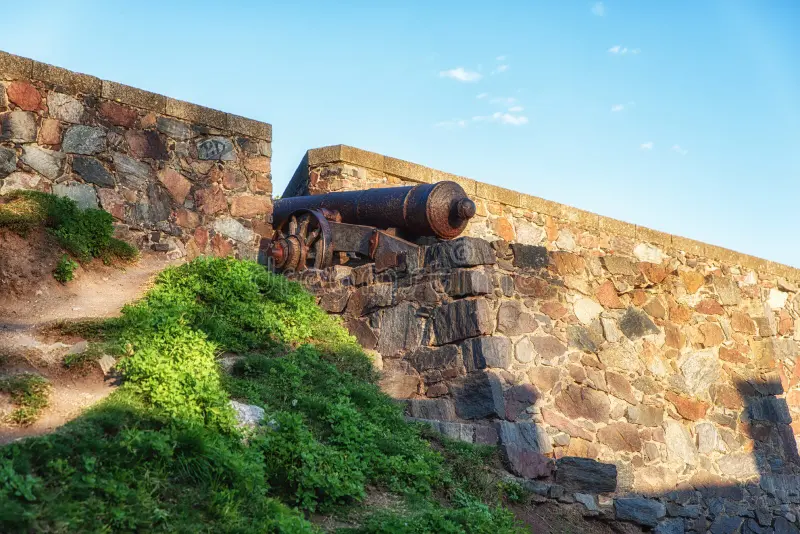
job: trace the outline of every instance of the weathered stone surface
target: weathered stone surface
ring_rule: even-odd
[[[614,255],[602,257],[602,262],[604,266],[612,275],[637,276],[638,272],[633,262],[625,258]]]
[[[534,349],[539,356],[545,361],[552,360],[561,356],[566,352],[566,347],[556,338],[552,336],[533,336],[531,339]]]
[[[674,462],[680,465],[685,465],[696,466],[699,462],[698,453],[691,436],[686,427],[673,420],[665,420],[664,425],[665,440],[667,447],[667,457],[670,462]]]
[[[772,310],[782,309],[785,305],[789,294],[776,288],[771,288],[769,294],[768,298],[767,303]]]
[[[319,304],[322,309],[330,313],[341,313],[345,308],[350,296],[350,291],[346,288],[339,288],[325,291],[320,298]]]
[[[624,422],[614,422],[598,430],[597,435],[599,441],[604,444],[609,446],[612,450],[617,451],[637,452],[641,450],[642,444],[636,425]]]
[[[75,201],[79,208],[84,209],[98,209],[98,200],[97,195],[93,186],[88,184],[83,184],[75,182],[64,182],[66,183],[54,184],[51,191],[55,195],[65,197]]]
[[[27,111],[38,111],[42,106],[42,100],[41,95],[37,89],[29,83],[22,81],[13,81],[7,87],[6,92],[8,101],[15,104],[21,109]]]
[[[168,194],[165,190],[155,183],[149,183],[147,187],[147,200],[149,208],[148,219],[149,223],[156,223],[161,221],[165,221],[171,216],[171,208]],[[221,228],[228,230],[234,228],[227,224],[227,221],[223,221]],[[220,237],[225,234],[218,231]],[[218,242],[219,245],[225,246]]]
[[[156,128],[162,133],[176,140],[183,141],[194,137],[194,132],[190,125],[186,123],[169,117],[159,116],[156,120]],[[216,158],[200,158],[203,159],[218,159]]]
[[[439,242],[427,248],[425,261],[428,266],[437,266],[441,268],[471,267],[481,265],[491,265],[496,263],[496,255],[490,244],[486,240],[470,237],[461,237],[453,240]]]
[[[451,384],[451,390],[455,399],[456,411],[459,417],[465,419],[478,419],[490,417],[502,418],[505,414],[502,386],[499,379],[490,372],[475,372],[454,380]]]
[[[35,141],[37,131],[35,114],[24,111],[12,111],[0,114],[0,139],[15,142],[26,143]]]
[[[233,198],[230,205],[231,215],[238,217],[255,217],[267,215],[271,212],[271,201],[269,197],[265,196],[241,195]]]
[[[128,144],[132,156],[140,159],[144,158],[158,160],[165,160],[168,158],[166,146],[157,131],[148,130],[144,131],[132,130],[127,130],[124,135],[125,139]]]
[[[680,366],[681,372],[685,380],[688,391],[694,395],[702,395],[708,392],[709,387],[718,380],[720,369],[719,362],[715,354],[709,350],[690,353]]]
[[[743,522],[743,518],[739,517],[718,516],[710,526],[709,531],[712,534],[733,534],[738,532]]]
[[[632,405],[637,404],[637,400],[634,394],[629,380],[622,374],[610,370],[606,372],[606,381],[609,393],[610,393],[616,397],[625,401]]]
[[[604,422],[608,421],[610,414],[610,402],[606,394],[596,390],[587,387],[575,385],[571,385],[566,388],[556,397],[555,402],[558,409],[566,416],[572,418],[584,417],[597,422]]]
[[[117,152],[113,154],[113,161],[115,170],[120,180],[121,184],[131,188],[141,190],[145,189],[148,181],[152,179],[152,170],[150,166],[143,162],[138,161],[124,154]]]
[[[665,505],[658,501],[639,497],[633,497],[629,498],[619,498],[614,501],[616,516],[617,520],[631,521],[637,524],[651,527],[655,527],[661,518],[665,517],[666,513],[666,509]]]
[[[538,269],[547,267],[548,263],[548,253],[546,248],[542,246],[538,246],[519,243],[511,243],[511,247],[514,254],[513,265],[517,267]]]
[[[446,293],[452,297],[459,297],[480,295],[490,293],[492,288],[491,281],[485,272],[473,270],[457,270],[450,273],[444,280],[444,288]]]
[[[705,284],[705,277],[701,274],[695,271],[685,271],[680,273],[681,280],[682,280],[686,289],[689,294],[693,294],[697,292],[697,290]]]
[[[483,298],[459,300],[452,303],[439,306],[435,311],[433,317],[433,325],[436,344],[440,345],[450,343],[464,339],[492,333],[493,325],[491,308],[487,300]]]
[[[619,322],[620,329],[626,337],[632,340],[640,338],[646,335],[659,333],[659,329],[645,313],[635,308],[629,307],[625,312]]]
[[[715,300],[710,298],[706,298],[701,301],[695,306],[695,310],[700,313],[707,315],[724,315],[724,308]]]
[[[784,517],[779,516],[775,519],[773,527],[774,527],[774,534],[798,534],[800,531],[796,526],[792,524]]]
[[[227,211],[228,206],[225,194],[220,188],[213,187],[208,189],[199,189],[195,191],[195,198],[196,204],[200,211],[206,215],[212,215]]]
[[[692,421],[696,421],[704,418],[709,408],[708,404],[702,401],[695,399],[682,396],[670,391],[665,394],[665,399],[671,402],[675,407],[678,413],[685,419]]]
[[[409,303],[402,303],[396,306],[380,311],[381,326],[378,344],[378,351],[385,357],[393,357],[398,351],[414,349],[419,346],[422,336],[422,327],[416,315],[416,308]],[[377,299],[383,299],[386,293],[375,293]],[[370,300],[372,293],[368,293],[367,300]],[[390,289],[392,284],[386,284]],[[354,296],[360,293],[356,292]]]
[[[575,315],[582,324],[589,325],[603,312],[604,308],[594,300],[580,296],[577,299],[574,304],[574,311]]]
[[[63,153],[49,150],[32,145],[28,145],[23,148],[22,162],[44,176],[53,180],[60,176],[65,156]]]
[[[586,263],[582,256],[573,253],[562,251],[554,251],[550,253],[550,263],[557,273],[561,275],[581,275],[585,273]]]
[[[243,243],[251,243],[255,236],[253,231],[243,226],[240,222],[235,219],[227,217],[222,217],[215,220],[212,227],[215,231],[227,237]]]
[[[75,124],[80,124],[85,110],[83,104],[75,98],[65,94],[60,93],[50,92],[47,98],[48,109],[50,117],[65,122]]]
[[[521,302],[515,301],[507,301],[502,303],[498,311],[497,322],[497,331],[509,336],[514,336],[534,332],[538,326],[536,321],[531,314],[524,311]]]
[[[535,387],[529,384],[523,384],[514,386],[505,391],[504,398],[505,399],[506,417],[509,421],[516,421],[521,415],[525,413],[525,410],[536,402],[538,395]]]
[[[184,176],[174,169],[169,168],[165,168],[158,172],[158,179],[166,188],[177,203],[181,204],[183,203],[191,188],[191,183]],[[238,216],[232,211],[231,214],[234,216]]]
[[[606,366],[633,372],[640,372],[643,368],[643,364],[638,353],[636,351],[634,346],[628,342],[613,345],[600,351],[598,355],[599,360]]]
[[[230,404],[234,411],[238,426],[244,428],[252,428],[257,426],[264,418],[266,414],[265,410],[259,406],[243,404],[231,399]]]
[[[602,338],[599,338],[586,328],[579,325],[571,325],[567,327],[567,337],[570,346],[587,352],[595,352],[598,350],[598,346],[602,343]]]
[[[585,493],[574,493],[573,498],[574,496],[575,501],[581,504],[585,507],[587,511],[592,512],[599,512],[600,508],[598,507],[596,497],[593,495]]]
[[[789,424],[793,421],[785,400],[777,398],[773,396],[759,398],[747,398],[745,402],[749,419],[756,421],[766,421],[774,423]]]
[[[501,446],[505,459],[512,473],[527,478],[537,478],[549,476],[553,470],[553,461],[543,456],[552,452],[552,447],[549,436],[541,429],[533,423],[513,423],[502,420],[499,424],[499,434]]]
[[[488,367],[493,368],[507,369],[512,364],[512,343],[507,337],[499,336],[483,336],[465,340],[461,345],[464,362],[467,371],[480,370]]]
[[[16,171],[10,174],[4,179],[0,188],[0,196],[16,190],[40,190],[42,185],[42,180],[39,176],[29,173]]]
[[[551,408],[543,408],[542,413],[544,421],[550,426],[568,434],[569,436],[583,439],[587,441],[594,441],[595,437],[594,434],[585,429],[579,424],[574,422]],[[549,391],[549,389],[542,388],[538,386],[545,391]]]
[[[616,491],[617,483],[617,465],[602,463],[587,458],[569,457],[564,457],[557,460],[555,478],[556,482],[571,491],[581,491],[591,493],[608,493]]]
[[[409,353],[406,359],[417,371],[422,372],[430,370],[442,370],[452,368],[463,369],[463,364],[461,356],[458,349],[455,345],[446,345],[441,347],[420,347],[415,349]]]
[[[662,425],[664,417],[664,412],[663,408],[656,406],[639,405],[637,406],[630,406],[627,408],[626,415],[628,421],[635,424],[648,427],[659,427]]]
[[[409,407],[411,416],[415,418],[442,421],[454,421],[457,419],[453,402],[449,399],[414,399],[409,401]]]
[[[625,307],[618,295],[615,287],[612,281],[607,280],[595,290],[595,296],[603,307],[614,309],[621,309]]]
[[[685,521],[681,518],[673,518],[661,522],[653,529],[654,534],[685,534]]]
[[[112,101],[104,101],[100,104],[99,111],[101,116],[108,120],[111,124],[128,128],[132,128],[135,126],[138,119],[138,114],[136,110]]]
[[[89,155],[98,153],[104,151],[107,145],[106,131],[102,128],[98,127],[79,125],[68,127],[65,133],[62,145],[62,151],[69,153]]]
[[[738,305],[741,299],[738,286],[731,278],[719,276],[715,276],[713,279],[713,283],[721,304],[724,305]]]
[[[114,187],[115,181],[113,176],[103,165],[100,161],[93,157],[81,156],[76,156],[73,160],[73,171],[79,175],[86,182],[94,184],[103,187]]]
[[[4,177],[16,170],[17,162],[17,158],[16,151],[10,148],[0,146],[0,178]]]
[[[519,243],[529,245],[537,245],[541,243],[545,236],[545,231],[537,225],[523,219],[515,219],[516,242]]]
[[[751,453],[737,453],[735,454],[729,454],[722,457],[717,460],[717,464],[722,475],[730,477],[740,481],[758,476],[759,472],[756,462]]]
[[[233,145],[229,139],[222,137],[211,137],[199,141],[196,143],[198,159],[203,160],[213,160],[232,161],[236,159],[236,156]]]
[[[634,247],[633,252],[637,259],[642,262],[647,262],[656,264],[660,264],[667,257],[661,249],[649,243],[639,243]]]

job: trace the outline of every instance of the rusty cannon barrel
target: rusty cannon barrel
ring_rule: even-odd
[[[373,189],[284,198],[274,202],[273,225],[277,228],[293,214],[301,210],[324,210],[334,215],[340,222],[382,228],[398,228],[420,236],[434,236],[444,239],[451,239],[459,236],[476,212],[475,203],[470,199],[460,185],[451,181],[442,181],[437,183],[412,186]]]

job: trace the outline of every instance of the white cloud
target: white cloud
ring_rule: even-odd
[[[511,112],[520,112],[524,110],[524,107],[520,106],[512,106],[514,107],[510,107],[508,111]]]
[[[490,103],[495,104],[499,104],[509,106],[516,104],[517,99],[513,97],[495,97],[490,100]]]
[[[496,112],[489,116],[476,116],[471,119],[475,122],[495,122],[508,125],[519,126],[527,124],[529,120],[526,116],[500,112]]]
[[[507,71],[509,69],[509,65],[506,64],[502,64],[497,67],[495,72],[500,73]]]
[[[440,77],[451,78],[463,82],[478,82],[482,77],[480,73],[473,71],[466,70],[462,67],[457,67],[457,68],[441,71],[439,72]]]
[[[485,93],[481,93],[476,96],[477,99],[484,99],[488,97],[489,95],[490,94],[483,92]]]
[[[688,154],[688,150],[683,148],[679,145],[676,144],[672,146],[671,150],[681,155],[682,156],[684,156]]]
[[[434,124],[435,127],[440,128],[452,129],[455,128],[465,128],[467,125],[467,121],[463,119],[454,119],[456,120],[445,121],[439,122]]]
[[[611,106],[611,112],[620,112],[624,110],[625,109],[625,105],[623,104],[616,104]]]
[[[499,55],[501,56],[497,56],[496,59],[499,62],[501,62],[506,60],[507,56],[503,55]]]
[[[625,55],[629,53],[632,54],[641,54],[641,49],[639,48],[629,49],[620,45],[614,45],[608,49],[608,53],[616,55]]]
[[[640,149],[645,150],[652,150],[654,147],[654,143],[651,141],[647,142],[645,142],[640,145]]]
[[[591,10],[594,15],[597,16],[601,17],[605,15],[605,7],[603,2],[595,2],[592,7]]]

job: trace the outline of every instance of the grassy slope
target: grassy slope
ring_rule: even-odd
[[[193,532],[317,532],[317,528],[306,519],[313,512],[359,519],[350,533],[511,533],[520,531],[509,512],[498,505],[502,496],[516,493],[497,485],[480,467],[494,452],[462,444],[437,442],[435,451],[419,427],[407,424],[395,403],[378,390],[369,360],[341,326],[315,306],[313,298],[296,285],[272,275],[253,262],[203,259],[164,272],[144,300],[124,308],[122,318],[81,329],[105,350],[121,358],[119,365],[125,384],[107,400],[53,435],[25,440],[0,449],[0,532],[77,532],[148,531]],[[227,402],[229,397],[260,405],[267,411],[266,423],[255,432],[239,431]],[[391,510],[365,510],[359,503],[375,489],[400,496],[404,504]],[[215,356],[224,351],[243,355],[230,376],[220,374]]]

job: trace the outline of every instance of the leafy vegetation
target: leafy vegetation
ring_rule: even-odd
[[[494,451],[437,439],[432,445],[421,426],[406,424],[401,409],[378,389],[369,359],[336,320],[326,315],[299,286],[269,273],[256,263],[227,259],[201,259],[163,272],[145,299],[124,308],[121,317],[101,325],[79,325],[79,330],[96,335],[118,359],[125,382],[109,399],[53,435],[25,440],[0,449],[0,531],[85,532],[131,531],[312,533],[319,529],[308,520],[313,512],[357,519],[358,526],[342,532],[363,533],[479,533],[504,534],[520,532],[512,516],[499,505],[502,491],[495,480],[477,475]],[[266,418],[255,432],[242,433],[227,402],[231,398],[263,407]],[[408,504],[398,509],[365,510],[358,505],[375,490],[399,496]],[[225,351],[243,355],[229,375],[221,375],[215,358]]]
[[[42,376],[30,373],[22,373],[16,375],[0,378],[0,391],[9,395],[12,402],[16,407],[7,417],[10,422],[21,425],[28,425],[35,421],[42,410],[48,406],[51,386],[49,382]]]
[[[78,268],[78,264],[70,259],[68,255],[64,254],[57,264],[53,272],[53,275],[56,280],[62,283],[66,283],[74,279],[74,271]]]
[[[87,262],[94,258],[100,258],[107,263],[116,258],[126,261],[134,260],[139,255],[135,247],[113,237],[113,217],[103,210],[93,209],[82,210],[71,199],[34,191],[14,191],[0,198],[0,227],[5,227],[24,236],[33,228],[44,225],[57,240],[63,249],[82,262]]]

